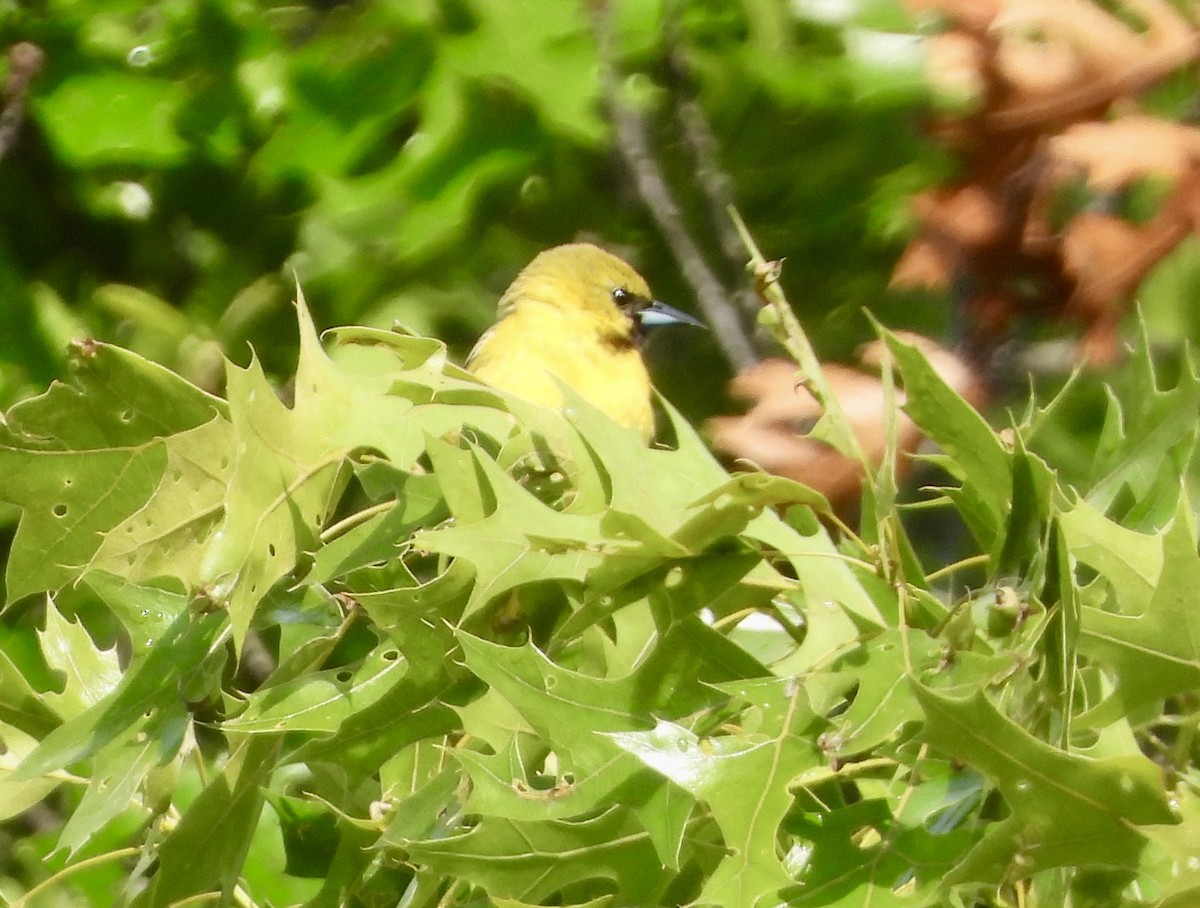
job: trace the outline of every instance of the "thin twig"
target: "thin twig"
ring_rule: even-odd
[[[103,864],[140,854],[140,847],[126,847],[101,854],[82,860],[55,873],[33,887],[11,903],[12,908],[23,908],[34,903],[34,900],[69,876]]]
[[[698,246],[685,225],[682,213],[652,152],[646,126],[641,116],[621,101],[608,6],[603,0],[591,4],[593,30],[597,46],[602,90],[612,117],[617,136],[617,145],[633,177],[639,195],[650,211],[693,291],[723,353],[736,370],[741,371],[757,362],[757,357],[736,311],[728,303],[728,292],[706,263]]]
[[[767,324],[776,338],[799,365],[798,381],[822,407],[823,413],[812,433],[833,445],[839,452],[857,461],[868,476],[872,467],[839,400],[827,381],[818,358],[803,328],[787,300],[778,281],[783,262],[765,260],[736,208],[730,207],[729,215],[739,234],[749,257],[748,267],[755,280],[756,289],[765,304],[764,315],[768,316]]]
[[[708,118],[691,87],[694,81],[681,48],[678,5],[674,14],[669,17],[665,38],[667,46],[666,59],[668,75],[673,84],[672,96],[675,101],[675,113],[683,143],[695,165],[697,183],[707,207],[709,220],[725,258],[732,267],[741,270],[744,260],[741,241],[727,214],[728,209],[734,204],[733,181],[720,164],[718,154],[719,144]],[[752,288],[742,285],[729,294],[734,307],[740,312],[743,324],[755,324],[758,310],[757,298]]]
[[[728,207],[735,203],[732,187],[732,180],[720,165],[718,159],[719,144],[704,112],[695,95],[692,72],[682,50],[681,4],[676,3],[667,15],[664,33],[666,71],[675,104],[675,112],[683,140],[696,164],[696,178],[709,209],[709,218],[724,255],[732,266],[740,269],[744,259],[742,243],[727,214]]]
[[[4,106],[0,114],[0,160],[8,153],[15,143],[25,116],[27,94],[31,83],[43,65],[45,54],[41,48],[29,42],[19,42],[8,49],[9,72],[3,90]]]
[[[990,554],[978,554],[963,559],[950,565],[946,565],[926,575],[924,579],[928,583],[933,583],[945,576],[961,570],[986,564],[992,559]]]

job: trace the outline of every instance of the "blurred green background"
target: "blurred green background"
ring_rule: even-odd
[[[632,261],[661,299],[695,312],[696,301],[629,175],[604,101],[590,4],[552,0],[369,0],[283,4],[254,0],[49,0],[15,3],[0,3],[4,47],[30,41],[43,62],[22,97],[10,54],[0,151],[0,407],[37,392],[63,373],[69,341],[88,335],[121,343],[219,393],[224,356],[243,364],[253,350],[282,385],[294,365],[293,281],[299,280],[320,327],[351,323],[406,327],[443,338],[460,360],[493,318],[495,301],[517,271],[541,248],[582,238],[602,243]],[[692,102],[704,113],[729,190],[767,257],[786,259],[782,284],[824,359],[848,359],[872,334],[865,309],[891,328],[914,328],[953,348],[963,327],[944,295],[889,290],[891,268],[918,227],[910,206],[913,194],[954,177],[956,158],[928,134],[932,113],[970,110],[971,98],[938,96],[927,86],[924,35],[945,29],[946,20],[910,16],[899,0],[625,0],[607,5],[620,100],[644,117],[656,159],[709,266],[731,293],[746,284],[742,257],[724,249],[679,113]],[[732,370],[712,335],[677,329],[653,338],[648,354],[659,387],[694,421],[738,408],[723,392]],[[1200,335],[1192,297],[1200,279],[1200,256],[1191,237],[1154,270],[1139,296],[1152,343],[1168,373],[1181,373],[1181,344]],[[1108,403],[1098,378],[1135,390],[1144,387],[1123,366],[1085,379],[1036,439],[1067,480],[1086,481]],[[998,340],[991,379],[1002,406],[1024,411],[1030,390],[1022,351]],[[1178,121],[1195,105],[1195,75],[1183,72],[1141,97],[1146,109]],[[1037,379],[1044,402],[1073,364],[1068,352]],[[1072,330],[1047,320],[1017,327],[1024,344]],[[1187,402],[1182,395],[1154,410],[1167,419]]]
[[[89,335],[126,344],[209,388],[220,388],[220,353],[244,363],[251,345],[272,372],[286,377],[294,354],[291,281],[298,277],[320,324],[404,325],[443,338],[460,358],[492,318],[495,300],[519,268],[541,248],[584,237],[628,256],[663,300],[694,311],[694,300],[623,167],[601,96],[596,45],[585,6],[547,0],[375,0],[294,4],[229,0],[162,0],[156,3],[48,0],[0,6],[4,43],[31,41],[45,53],[18,136],[0,163],[0,403],[7,405],[58,376],[69,339]],[[784,286],[825,353],[842,357],[871,335],[861,310],[868,306],[888,324],[937,332],[946,320],[939,304],[884,292],[891,265],[911,230],[905,199],[946,169],[937,151],[920,137],[920,111],[926,99],[918,47],[906,38],[882,56],[863,38],[912,28],[897,4],[845,4],[829,22],[810,17],[830,5],[730,0],[682,4],[635,0],[613,5],[612,24],[624,100],[648,118],[658,158],[713,269],[731,288],[743,281],[739,263],[723,257],[673,113],[679,100],[695,97],[710,121],[735,199],[768,257],[787,257]],[[660,385],[693,419],[720,410],[730,368],[711,339],[688,331],[660,335],[649,354]]]
[[[0,126],[0,409],[38,392],[66,373],[68,344],[89,336],[117,342],[168,366],[208,390],[221,392],[224,356],[244,365],[254,352],[281,386],[296,364],[295,283],[298,279],[319,326],[401,324],[444,339],[459,362],[493,318],[495,302],[517,271],[542,248],[579,239],[598,241],[630,260],[664,301],[696,313],[692,292],[633,184],[604,104],[596,42],[585,0],[374,0],[273,3],[262,0],[0,0],[3,47],[30,41],[43,60],[24,94],[11,58]],[[781,283],[824,359],[846,359],[873,334],[865,309],[889,327],[914,329],[954,347],[961,328],[945,295],[889,290],[891,268],[917,229],[910,198],[955,173],[955,159],[926,132],[930,113],[966,99],[937,97],[926,84],[921,34],[946,24],[910,17],[896,0],[624,0],[610,9],[621,100],[646,118],[655,155],[709,264],[731,293],[745,283],[742,258],[726,254],[678,117],[680,103],[695,101],[706,116],[734,200],[767,257],[786,260]],[[1163,525],[1182,476],[1193,469],[1200,384],[1182,346],[1199,335],[1200,254],[1192,237],[1160,264],[1139,292],[1148,341],[1172,394],[1159,394],[1143,358],[1080,378],[1054,411],[1038,417],[1021,349],[997,351],[992,422],[1034,423],[1029,443],[1069,483],[1090,489],[1115,476],[1121,486],[1099,504],[1137,530]],[[735,407],[723,390],[733,371],[712,335],[678,329],[657,335],[648,353],[658,386],[695,422]],[[938,512],[914,512],[912,537],[942,565],[963,556],[962,526]],[[1174,120],[1197,106],[1194,72],[1161,88],[1156,110]],[[1068,353],[1032,382],[1043,404],[1061,387],[1072,364]],[[1071,329],[1045,322],[1018,326],[1026,342],[1041,342]]]

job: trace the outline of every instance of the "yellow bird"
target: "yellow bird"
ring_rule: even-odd
[[[521,271],[499,301],[497,322],[482,335],[467,360],[467,368],[486,383],[549,407],[561,407],[563,400],[555,376],[624,427],[637,430],[648,443],[654,432],[651,382],[640,351],[647,328],[678,323],[704,326],[697,319],[652,298],[645,280],[626,262],[591,244],[572,244],[555,247],[540,253]]]

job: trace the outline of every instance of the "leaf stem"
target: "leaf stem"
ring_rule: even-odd
[[[818,358],[799,320],[792,309],[779,283],[782,261],[767,261],[756,244],[737,208],[731,205],[727,211],[750,257],[747,267],[754,279],[756,288],[771,317],[767,326],[778,341],[799,365],[800,381],[824,411],[817,428],[825,428],[828,440],[839,451],[861,464],[865,476],[869,474],[870,464],[838,399],[826,381]]]
[[[126,847],[92,857],[66,867],[41,882],[11,903],[11,908],[25,908],[30,905],[35,897],[48,890],[51,886],[61,882],[70,876],[87,869],[116,860],[137,855],[142,851],[139,847]]]
[[[895,759],[880,757],[844,764],[838,768],[822,767],[803,774],[791,783],[788,789],[802,789],[807,792],[810,787],[834,781],[844,781],[869,775],[880,769],[891,769],[898,765]]]
[[[990,561],[991,556],[984,554],[979,554],[965,558],[938,569],[926,575],[925,580],[930,583],[935,582],[945,576],[967,567],[971,567],[982,564],[986,564]]]
[[[593,2],[592,7],[592,24],[598,55],[601,88],[616,132],[616,146],[633,178],[636,191],[653,217],[677,262],[684,277],[691,286],[701,310],[712,329],[713,338],[732,366],[739,371],[756,363],[758,358],[734,307],[730,305],[728,292],[707,262],[696,240],[686,225],[683,212],[673,194],[652,147],[645,118],[622,99],[620,76],[616,64],[616,44],[611,23],[611,13],[608,2]]]
[[[376,504],[350,515],[325,529],[321,532],[319,537],[321,544],[325,545],[336,539],[380,513],[385,513],[395,507],[398,503],[395,499]]]

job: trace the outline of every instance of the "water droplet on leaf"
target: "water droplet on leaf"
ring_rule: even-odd
[[[128,65],[139,68],[143,68],[148,66],[155,61],[155,56],[153,50],[147,45],[137,45],[129,50],[126,58]]]

